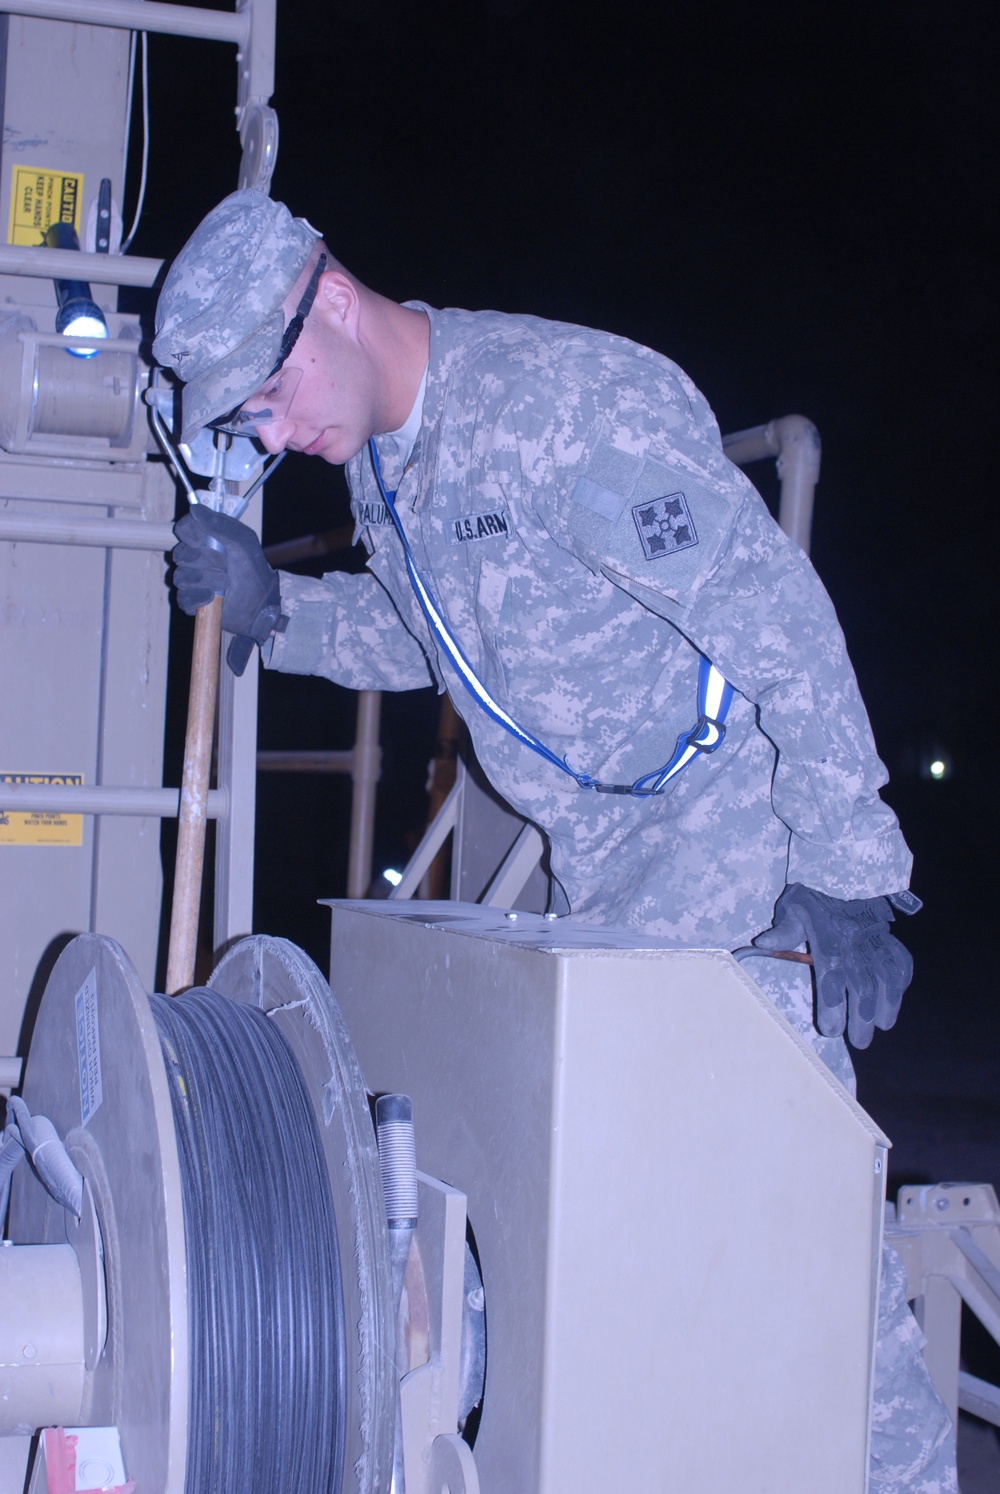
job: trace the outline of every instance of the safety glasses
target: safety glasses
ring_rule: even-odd
[[[327,264],[327,254],[321,253],[294,314],[283,334],[276,360],[270,372],[257,391],[227,415],[211,423],[213,428],[226,434],[253,436],[257,427],[285,419],[301,378],[301,370],[282,367],[295,346],[315,299],[320,278]]]

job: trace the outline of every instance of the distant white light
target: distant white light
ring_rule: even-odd
[[[402,873],[392,868],[388,868],[383,871],[382,876],[394,887],[398,886],[402,880]]]
[[[941,759],[935,759],[929,765],[929,772],[931,777],[937,781],[945,777],[947,772],[947,764]]]

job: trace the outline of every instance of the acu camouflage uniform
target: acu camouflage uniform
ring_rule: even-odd
[[[436,645],[409,582],[402,549],[365,450],[347,466],[357,533],[370,552],[367,575],[281,576],[282,609],[290,621],[270,646],[269,668],[320,675],[357,689],[446,688],[467,724],[478,759],[503,798],[548,835],[552,872],[577,918],[644,930],[685,945],[736,948],[769,926],[781,888],[795,881],[845,900],[891,893],[907,886],[911,860],[892,811],[877,797],[885,778],[831,602],[803,553],[774,524],[748,479],[724,457],[714,416],[691,381],[669,360],[615,336],[527,317],[433,309],[411,302],[431,319],[430,355],[419,437],[404,472],[391,439],[379,441],[383,470],[419,571],[435,595],[450,629],[496,702],[573,767],[603,781],[629,783],[668,762],[678,735],[696,722],[699,652],[715,663],[736,690],[722,747],[696,759],[656,798],[635,798],[587,791],[496,726],[473,701]],[[904,1315],[883,1316],[878,1362],[893,1369],[875,1412],[871,1494],[904,1488],[940,1494],[956,1489],[948,1418],[929,1385],[916,1326],[903,1301]],[[752,974],[850,1089],[854,1076],[843,1040],[821,1038],[813,1025],[810,984],[802,968],[762,957]],[[920,1405],[919,1416],[901,1420],[900,1407]],[[892,1256],[887,1285],[899,1275]]]
[[[575,915],[694,943],[734,948],[771,924],[774,902],[788,880],[843,898],[866,898],[906,887],[911,861],[894,816],[876,792],[885,780],[832,606],[805,557],[776,527],[747,478],[723,456],[717,426],[705,400],[669,360],[613,336],[525,317],[429,311],[433,336],[420,435],[406,474],[382,465],[418,567],[435,593],[454,634],[494,699],[573,767],[606,781],[629,783],[669,760],[677,735],[695,722],[699,649],[737,689],[722,748],[687,767],[661,797],[639,799],[584,790],[489,721],[438,654],[406,574],[403,554],[364,451],[347,466],[358,533],[371,553],[367,576],[330,575],[319,581],[281,577],[288,629],[274,641],[270,667],[324,675],[355,688],[408,689],[437,678],[466,720],[481,764],[504,798],[549,835],[552,867]]]

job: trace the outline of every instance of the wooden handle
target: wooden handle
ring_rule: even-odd
[[[732,951],[734,957],[738,958],[742,955],[747,954],[763,956],[812,966],[814,962],[811,954],[805,952],[792,950],[771,950],[759,948],[754,945],[747,945]]]
[[[166,994],[175,994],[193,985],[194,979],[207,821],[207,808],[219,674],[223,599],[217,596],[196,614],[178,829],[166,981]]]
[[[432,823],[455,783],[457,771],[457,762],[465,724],[446,693],[441,698],[438,733],[431,765],[431,781],[428,791],[428,826]],[[449,895],[448,876],[449,859],[447,849],[442,847],[435,856],[421,884],[419,896],[433,900],[447,899]]]

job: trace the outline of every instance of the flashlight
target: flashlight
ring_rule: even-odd
[[[94,301],[89,284],[81,280],[54,279],[58,305],[55,326],[60,335],[107,338],[108,330],[104,315]],[[45,244],[52,248],[79,250],[80,246],[76,232],[71,224],[56,222],[48,228],[45,235]],[[87,358],[95,356],[99,349],[74,346],[66,349],[73,356]]]

